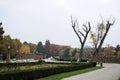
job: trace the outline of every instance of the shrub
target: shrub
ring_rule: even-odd
[[[7,79],[12,80],[33,80],[39,78],[46,77],[50,75],[61,73],[66,72],[77,70],[88,68],[96,66],[95,64],[97,63],[93,62],[89,62],[91,63],[86,63],[76,64],[78,65],[74,64],[73,64],[69,66],[61,66],[49,68],[45,68],[32,70],[25,70],[21,71],[7,72],[0,73],[0,80],[9,80]]]
[[[5,66],[10,67],[20,66],[33,65],[37,65],[41,63],[38,62],[25,62],[21,63],[0,63],[0,68],[3,67],[7,67]]]
[[[40,59],[38,62],[39,64],[44,63],[46,62]]]

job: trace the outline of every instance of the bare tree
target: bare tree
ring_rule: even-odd
[[[109,19],[108,21],[105,22],[107,23],[101,22],[103,23],[98,24],[96,33],[91,32],[91,38],[92,38],[95,50],[93,54],[93,58],[98,54],[99,54],[100,51],[104,41],[111,26],[114,25],[115,21],[116,20],[112,20],[111,23]]]
[[[83,60],[82,59],[83,49],[88,35],[91,29],[90,22],[88,22],[88,26],[87,26],[83,24],[83,28],[82,28],[84,32],[80,31],[80,30],[77,20],[73,20],[71,15],[71,19],[72,27],[74,31],[79,39],[81,45],[79,57],[79,61]]]

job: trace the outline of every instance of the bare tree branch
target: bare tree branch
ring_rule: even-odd
[[[71,17],[72,27],[74,31],[78,37],[81,44],[82,44],[82,40],[76,29],[76,24],[79,24],[74,21],[73,20],[71,15]],[[77,27],[78,27],[78,26],[77,25]]]
[[[81,45],[81,51],[80,49],[79,59],[82,60],[83,48],[85,44],[88,34],[89,33],[91,29],[90,22],[88,22],[88,26],[84,25],[83,24],[83,28],[82,28],[84,32],[85,30],[85,33],[82,33],[79,28],[79,25],[77,20],[73,20],[71,15],[71,19],[72,27],[74,31],[78,37]]]
[[[85,36],[81,31],[78,31],[84,38]]]

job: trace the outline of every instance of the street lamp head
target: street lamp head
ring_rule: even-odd
[[[10,46],[8,46],[8,49],[10,49]]]

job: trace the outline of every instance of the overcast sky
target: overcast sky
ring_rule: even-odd
[[[64,45],[68,45],[74,47],[78,47],[80,46],[79,41],[73,30],[71,26],[70,16],[72,15],[73,17],[77,18],[78,22],[79,22],[79,26],[82,26],[82,24],[86,24],[87,21],[90,21],[92,26],[92,29],[95,28],[97,23],[101,21],[103,17],[103,20],[109,19],[109,17],[114,17],[116,20],[115,25],[111,27],[109,32],[105,40],[104,45],[105,46],[108,44],[115,46],[120,43],[120,0],[0,0],[0,21],[3,22],[3,26],[5,31],[5,34],[9,34],[12,38],[19,38],[22,42],[25,41],[35,43],[37,44],[40,41],[45,42],[45,40],[50,40],[51,43],[61,44]],[[91,41],[88,37],[87,41],[86,45],[92,46],[91,45]]]

